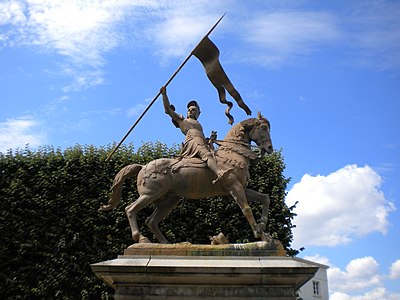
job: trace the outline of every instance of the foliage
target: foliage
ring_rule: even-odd
[[[99,204],[104,204],[107,200],[114,175],[124,166],[134,162],[144,164],[155,158],[171,156],[177,152],[176,148],[169,149],[162,143],[146,143],[136,151],[132,145],[124,146],[117,151],[111,161],[104,162],[113,145],[99,148],[92,146],[76,146],[63,151],[48,146],[33,152],[28,148],[0,155],[0,299],[106,299],[112,294],[112,290],[99,280],[91,271],[90,264],[115,258],[132,242],[129,225],[124,211],[121,206],[109,212],[98,212]],[[209,243],[209,236],[223,232],[228,235],[231,242],[253,241],[251,230],[239,208],[232,199],[218,197],[205,201],[182,201],[160,225],[162,230],[170,241],[177,242]],[[269,194],[271,199],[269,229],[272,235],[280,240],[291,254],[297,254],[296,250],[290,249],[293,212],[284,204],[285,190],[288,180],[283,177],[284,164],[281,152],[276,152],[252,167],[250,187]],[[122,198],[122,207],[138,197],[134,178],[126,181]],[[152,211],[150,206],[139,213],[138,221],[142,226],[141,230],[151,238],[149,231],[143,224]],[[256,217],[260,215],[260,208],[255,205]]]

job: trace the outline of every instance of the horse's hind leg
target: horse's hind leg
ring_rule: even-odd
[[[137,222],[136,214],[142,209],[146,207],[156,200],[156,198],[152,196],[144,195],[142,195],[134,202],[126,207],[125,210],[126,213],[128,218],[132,233],[132,236],[135,241],[141,243],[150,243],[150,240],[146,237],[141,234],[138,227]]]
[[[179,202],[180,200],[179,196],[167,196],[156,201],[154,204],[156,208],[152,215],[146,220],[146,224],[155,236],[159,243],[163,244],[167,244],[169,243],[165,236],[161,232],[158,225],[160,221],[162,221]]]

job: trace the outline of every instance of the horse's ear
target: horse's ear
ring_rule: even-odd
[[[258,111],[258,116],[257,116],[259,120],[263,119],[265,117],[262,116],[260,111]]]

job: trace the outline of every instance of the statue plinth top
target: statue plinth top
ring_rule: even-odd
[[[287,256],[286,252],[280,242],[276,240],[272,240],[268,242],[264,241],[249,243],[213,245],[204,245],[192,244],[187,242],[183,243],[172,244],[140,243],[134,244],[125,249],[124,255],[147,256],[147,255],[152,256]]]

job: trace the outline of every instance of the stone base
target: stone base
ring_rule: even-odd
[[[159,255],[168,256],[286,256],[286,251],[279,241],[273,239],[268,242],[258,242],[239,244],[206,245],[201,245],[188,243],[168,244],[139,243],[131,245],[124,251],[124,255],[144,255],[155,256]]]
[[[296,300],[295,291],[312,278],[318,269],[317,265],[301,259],[283,256],[251,255],[250,249],[244,250],[247,256],[240,255],[241,246],[227,252],[227,248],[233,248],[225,245],[212,246],[214,255],[200,255],[203,250],[208,254],[202,245],[200,253],[198,245],[185,245],[195,251],[188,251],[189,255],[175,255],[171,253],[166,255],[154,254],[160,251],[166,253],[176,248],[172,245],[147,244],[147,246],[134,246],[125,250],[125,254],[113,260],[98,263],[91,266],[96,275],[115,289],[115,299],[220,299],[267,299]],[[129,255],[138,248],[143,249],[148,248],[149,254]],[[258,244],[249,247],[257,252],[262,245]],[[197,255],[191,254],[197,251]]]

